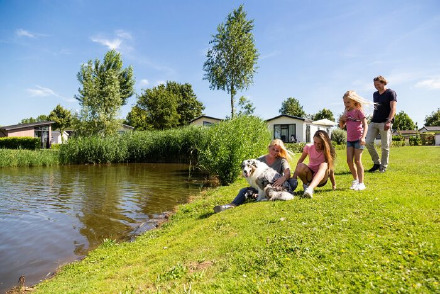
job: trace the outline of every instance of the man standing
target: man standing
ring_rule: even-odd
[[[374,163],[373,167],[368,172],[374,172],[378,170],[381,172],[385,172],[388,165],[389,157],[389,153],[392,136],[391,133],[392,132],[391,128],[396,112],[397,95],[395,91],[386,88],[387,81],[383,76],[379,76],[373,79],[376,90],[373,95],[373,99],[375,106],[372,119],[368,127],[368,130],[366,138],[366,146]],[[374,140],[379,133],[381,137],[381,143],[382,157],[380,158],[374,146]]]

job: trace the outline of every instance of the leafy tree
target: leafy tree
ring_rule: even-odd
[[[73,117],[71,112],[69,110],[65,109],[60,105],[58,104],[51,112],[49,115],[49,120],[56,122],[52,125],[53,129],[59,129],[61,134],[61,140],[64,144],[63,140],[64,140],[62,135],[65,130],[72,125],[72,121]]]
[[[191,120],[201,115],[204,108],[203,104],[198,100],[190,84],[181,84],[169,81],[164,85],[160,85],[152,89],[145,90],[143,94],[139,96],[136,104],[127,116],[126,122],[138,130],[159,129],[167,129],[180,126],[188,125]]]
[[[284,102],[283,100],[282,105],[279,111],[281,115],[282,114],[300,117],[305,117],[306,115],[305,111],[303,109],[298,100],[292,97],[288,97]]]
[[[334,121],[334,116],[331,110],[324,108],[322,110],[318,112],[314,115],[312,116],[312,120],[316,121],[317,120],[324,119],[328,119],[332,121]]]
[[[431,115],[425,117],[425,126],[440,126],[440,108],[438,108],[436,112],[432,112]]]
[[[334,129],[331,134],[331,140],[335,142],[337,145],[341,145],[346,143],[347,136],[347,132],[345,130],[339,129]]]
[[[400,111],[399,113],[395,115],[393,127],[394,129],[405,130],[413,130],[417,127],[416,126],[410,117],[404,111]]]
[[[30,117],[31,118],[22,119],[19,124],[33,123],[45,121],[49,121],[49,119],[47,115],[40,115],[36,118]]]
[[[203,66],[205,73],[204,79],[210,81],[210,89],[217,89],[225,90],[230,94],[231,112],[231,117],[234,118],[235,111],[234,108],[235,102],[234,100],[237,90],[247,89],[253,82],[253,77],[256,72],[256,65],[259,55],[255,46],[252,32],[254,25],[252,20],[247,20],[243,5],[239,5],[241,6],[228,15],[225,23],[220,24],[217,28],[217,33],[210,42],[213,46],[207,53],[207,59]]]
[[[79,135],[89,135],[100,134],[104,136],[112,134],[116,132],[119,125],[117,118],[121,106],[125,104],[127,99],[133,95],[133,88],[134,84],[133,71],[131,67],[123,69],[123,64],[120,54],[113,50],[107,52],[102,63],[97,58],[95,61],[89,60],[87,64],[82,65],[77,77],[82,87],[78,89],[80,95],[74,95],[82,107],[78,117],[79,124],[75,127]]]
[[[251,115],[254,113],[255,109],[252,102],[248,99],[243,96],[241,96],[238,102],[238,107],[239,109],[238,116],[247,115]]]

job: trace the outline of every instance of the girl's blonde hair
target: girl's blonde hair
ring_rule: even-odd
[[[323,151],[325,159],[328,165],[328,170],[334,170],[334,162],[336,155],[336,154],[335,150],[327,133],[328,132],[326,132],[322,130],[318,130],[313,136],[319,139],[320,139],[323,147]]]
[[[280,147],[280,151],[279,156],[288,160],[290,160],[293,154],[291,151],[287,150],[282,140],[278,139],[273,139],[275,140],[272,140],[268,147],[274,146],[278,146]]]
[[[351,90],[349,90],[343,95],[343,99],[347,99],[346,98],[351,100],[354,101],[355,107],[359,109],[364,109],[364,106],[373,106],[374,104],[374,103],[358,95],[355,91]]]

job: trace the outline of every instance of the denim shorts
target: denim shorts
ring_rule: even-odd
[[[360,142],[360,140],[356,140],[358,141],[347,141],[347,147],[354,147],[354,149],[364,149],[365,147],[365,145],[361,145]]]

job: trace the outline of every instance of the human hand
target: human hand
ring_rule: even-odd
[[[272,186],[277,187],[281,186],[284,182],[284,178],[280,177],[282,178],[277,179],[272,185]]]
[[[389,128],[390,130],[390,122],[386,122],[384,126],[384,130],[387,131]]]
[[[360,141],[360,145],[366,145],[366,143],[365,138],[361,138]]]

